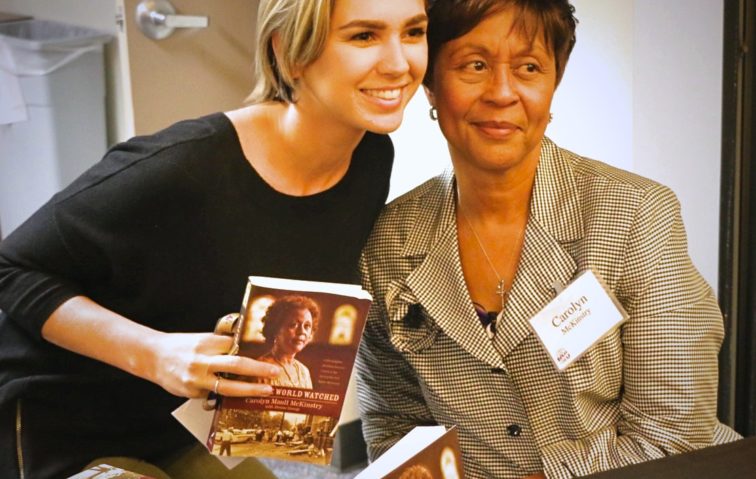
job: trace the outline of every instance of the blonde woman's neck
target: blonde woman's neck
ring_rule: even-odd
[[[326,119],[315,119],[299,111],[295,104],[268,102],[254,105],[226,113],[236,130],[246,159],[262,178],[274,189],[285,194],[295,196],[307,196],[327,190],[339,182],[348,170],[353,152],[364,135],[364,131],[346,128]]]

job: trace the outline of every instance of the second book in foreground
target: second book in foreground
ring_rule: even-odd
[[[223,397],[219,399],[207,443],[208,449],[217,455],[270,457],[329,465],[333,448],[333,439],[341,412],[354,361],[370,303],[370,296],[356,285],[286,280],[276,278],[250,277],[234,334],[235,353],[279,366],[282,370],[278,377],[265,381],[273,385],[274,395],[261,398],[241,398]]]

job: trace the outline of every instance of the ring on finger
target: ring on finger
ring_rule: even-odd
[[[218,389],[219,391],[220,382],[222,378],[221,376],[217,376],[214,384],[213,391],[214,394],[217,395],[219,394]]]
[[[222,317],[217,320],[216,325],[214,329],[214,333],[219,335],[234,336],[239,322],[238,322],[240,315],[239,313],[231,313]]]

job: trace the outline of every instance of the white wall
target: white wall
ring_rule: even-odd
[[[30,15],[40,19],[46,19],[85,26],[105,31],[114,31],[114,22],[115,2],[111,0],[0,0],[0,11]]]
[[[721,118],[724,2],[713,0],[635,0],[633,131],[634,170],[643,175],[656,179],[672,188],[680,199],[689,242],[689,249],[694,262],[708,282],[717,290],[718,267],[721,148]]]
[[[718,261],[722,40],[723,6],[720,0],[573,0],[578,20],[577,43],[553,103],[553,119],[546,134],[567,149],[643,175],[670,186],[679,197],[690,242],[690,252],[694,262],[712,287],[717,288]],[[410,104],[402,127],[392,135],[397,152],[391,195],[395,197],[440,171],[449,164],[445,143],[435,123],[428,118],[428,103],[420,92]]]
[[[633,56],[633,16],[633,0],[573,0],[578,20],[577,42],[566,68],[564,77],[557,91],[552,106],[554,118],[547,130],[547,135],[561,146],[582,155],[602,161],[627,170],[633,170],[633,139],[632,135],[633,89],[633,62],[639,58]]]
[[[87,27],[110,33],[115,38],[105,48],[107,95],[108,135],[108,144],[126,139],[130,126],[125,122],[126,109],[123,82],[123,76],[121,72],[120,55],[116,37],[117,28],[116,23],[116,0],[0,0],[0,12],[4,12],[30,15],[37,19],[50,20]]]

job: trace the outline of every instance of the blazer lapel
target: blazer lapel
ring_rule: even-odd
[[[417,268],[410,273],[406,280],[407,285],[428,314],[445,334],[476,358],[496,368],[504,368],[504,363],[481,325],[475,312],[465,284],[459,255],[455,217],[455,201],[454,182],[451,174],[446,174],[441,192],[442,196],[438,200],[429,202],[429,208],[436,209],[435,224],[432,236],[417,229],[414,233],[415,238],[410,238],[404,251],[406,255],[422,254],[427,247],[424,258]],[[426,236],[425,241],[419,236]]]
[[[497,333],[494,339],[494,345],[504,359],[527,337],[533,333],[528,321],[549,302],[555,297],[554,285],[566,285],[575,274],[577,267],[574,260],[561,245],[537,222],[531,219],[528,224],[525,239],[525,245],[523,249],[517,274],[504,311],[497,322]]]
[[[531,210],[517,274],[504,311],[498,322],[494,345],[504,359],[527,337],[533,333],[528,321],[556,296],[555,288],[568,284],[577,272],[577,264],[564,246],[583,237],[583,223],[576,183],[572,169],[556,145],[544,137],[531,202]]]

